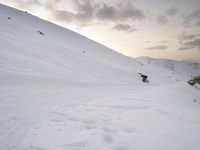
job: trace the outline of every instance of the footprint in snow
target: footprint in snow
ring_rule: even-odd
[[[102,130],[107,133],[117,133],[117,130],[112,129],[108,127],[102,127]]]
[[[69,144],[62,146],[64,150],[65,148],[67,150],[68,149],[73,150],[77,150],[81,149],[79,150],[88,149],[89,145],[89,143],[85,141],[81,142],[77,142]]]
[[[81,121],[85,124],[96,124],[98,122],[96,120],[88,119]]]
[[[96,123],[97,125],[97,121],[96,120],[86,119],[88,120],[83,120],[82,123],[84,124],[84,128],[87,129],[96,129],[97,127]]]
[[[129,149],[128,146],[124,145],[119,145],[115,147],[115,150],[128,150]]]
[[[25,148],[25,150],[45,150],[45,149],[41,147],[31,146],[33,145],[29,146],[28,148]]]
[[[110,134],[104,134],[103,137],[103,141],[106,143],[111,144],[112,143],[114,139],[112,135]]]

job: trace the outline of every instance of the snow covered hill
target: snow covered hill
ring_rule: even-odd
[[[162,82],[176,81],[184,81],[186,82],[190,80],[191,78],[200,74],[200,62],[196,62],[191,60],[185,61],[178,61],[166,59],[157,59],[149,57],[139,57],[135,59],[141,64],[141,65],[138,70],[140,70],[146,73],[146,74],[153,75],[154,81],[157,82],[159,81]]]
[[[0,121],[0,150],[180,150],[197,150],[200,146],[200,93],[196,90],[186,83],[192,75],[200,75],[200,64],[196,62],[185,61],[179,62],[170,60],[156,59],[146,57],[134,59],[124,56],[104,46],[76,33],[46,21],[40,19],[26,12],[20,11],[0,4]],[[138,73],[142,73],[148,75],[150,83],[142,83]]]
[[[59,82],[65,84],[69,82],[84,82],[111,83],[124,82],[129,83],[135,74],[134,68],[131,69],[133,62],[120,54],[84,37],[73,32],[50,23],[33,16],[27,13],[23,12],[1,5],[0,6],[0,14],[1,24],[0,28],[1,52],[0,66],[1,70],[1,83],[6,85],[11,84],[11,85],[15,84],[19,85],[26,84],[37,84],[41,85],[50,81],[53,85]],[[44,33],[42,35],[38,32]]]

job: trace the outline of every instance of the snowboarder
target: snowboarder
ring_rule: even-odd
[[[141,75],[143,83],[144,82],[148,81],[147,80],[147,76],[145,75]]]
[[[142,77],[142,81],[144,82],[148,82],[147,77],[148,79],[148,76],[143,74],[139,73],[140,77]]]

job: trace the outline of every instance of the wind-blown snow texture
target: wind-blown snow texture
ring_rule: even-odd
[[[104,46],[66,29],[60,27],[24,12],[2,5],[0,5],[0,122],[0,150],[197,150],[200,146],[200,93],[186,83],[192,76],[200,74],[200,64],[192,61],[186,61],[180,62],[168,60],[154,59],[146,57],[133,59],[124,56]],[[150,83],[142,83],[138,73],[148,74]]]

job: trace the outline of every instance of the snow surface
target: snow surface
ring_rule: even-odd
[[[192,76],[200,74],[200,64],[192,61],[182,61],[182,62],[145,57],[134,59],[126,57],[102,45],[73,32],[46,21],[40,19],[32,15],[0,4],[0,121],[0,150],[198,150],[200,146],[200,92],[186,83]],[[149,83],[142,83],[138,73],[148,74]],[[44,33],[44,35],[38,33],[38,31]]]

